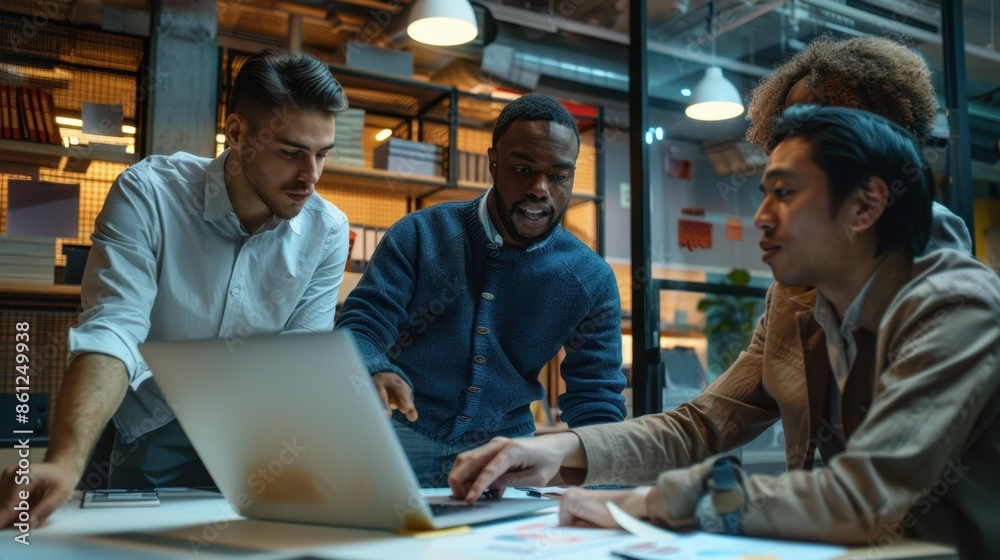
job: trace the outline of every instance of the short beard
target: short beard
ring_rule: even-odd
[[[548,229],[540,235],[535,237],[526,237],[519,233],[512,218],[512,214],[517,211],[516,206],[508,207],[504,202],[498,188],[494,185],[492,192],[498,215],[504,227],[508,234],[514,241],[527,247],[533,244],[541,242],[548,238],[559,224],[567,208],[563,208],[557,215],[555,207],[553,209],[552,222]]]

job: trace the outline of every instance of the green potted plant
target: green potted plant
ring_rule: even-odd
[[[713,381],[733,363],[741,351],[745,350],[752,339],[759,306],[764,305],[760,298],[733,296],[724,296],[710,295],[698,301],[697,310],[705,313],[705,326],[703,330],[707,334],[708,344],[708,372],[709,382]],[[736,286],[748,286],[752,277],[746,269],[734,268],[726,276],[722,282]]]

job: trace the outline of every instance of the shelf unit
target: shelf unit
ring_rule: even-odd
[[[145,92],[141,84],[145,73],[146,39],[110,33],[71,25],[66,5],[56,2],[47,7],[45,24],[25,27],[24,22],[38,16],[38,4],[33,2],[0,2],[0,28],[11,31],[0,44],[0,84],[37,87],[51,92],[54,112],[63,144],[50,144],[26,140],[0,139],[0,232],[6,232],[6,209],[9,183],[14,178],[79,185],[78,237],[57,239],[55,259],[57,279],[64,259],[60,250],[64,243],[89,245],[96,217],[116,176],[139,158],[127,149],[140,154],[139,136],[122,131],[122,137],[109,137],[83,133],[81,122],[84,102],[121,106],[123,124],[141,130],[140,105]],[[32,393],[40,404],[42,395],[49,395],[50,411],[55,408],[59,387],[66,369],[67,329],[75,325],[80,312],[80,287],[63,285],[7,285],[0,286],[0,363],[10,366],[4,371],[13,372],[14,355],[12,327],[19,321],[31,324],[31,339],[39,342],[32,359]],[[0,393],[13,393],[14,375],[0,375]]]
[[[13,163],[28,166],[51,168],[58,168],[61,159],[67,155],[67,149],[61,145],[47,144],[20,140],[0,139],[0,162]]]
[[[95,144],[65,146],[20,140],[0,139],[0,161],[19,164],[55,169],[59,169],[63,157],[67,158],[67,162],[63,166],[63,170],[78,172],[87,171],[82,162],[99,161],[129,165],[135,164],[138,160],[136,155],[118,151],[106,146]]]

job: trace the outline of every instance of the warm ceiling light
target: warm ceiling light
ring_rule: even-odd
[[[54,121],[59,125],[77,128],[82,128],[84,122],[80,119],[67,117],[57,116]],[[134,135],[137,131],[135,127],[130,125],[122,125],[122,132],[125,134],[130,134]]]
[[[438,46],[452,46],[468,43],[478,36],[478,28],[475,12],[467,0],[418,0],[412,5],[407,33],[410,38],[421,43]]]
[[[225,135],[221,134],[217,134],[216,138],[216,142],[220,144],[224,144],[226,142],[226,138]]]
[[[378,141],[382,141],[388,139],[392,134],[392,130],[385,128],[376,133],[375,138]]]
[[[55,119],[56,123],[60,125],[81,128],[83,123],[81,119],[70,118],[66,117],[57,116]]]
[[[735,86],[723,76],[721,68],[713,66],[706,69],[705,75],[694,88],[691,98],[691,104],[685,109],[685,113],[688,117],[696,120],[709,121],[725,120],[736,117],[742,114],[744,109],[740,96]]]
[[[716,0],[710,0],[707,22],[708,32],[711,37],[711,48],[712,66],[707,68],[704,76],[696,85],[691,95],[691,101],[685,110],[685,114],[691,119],[706,121],[716,121],[730,119],[743,114],[744,108],[739,93],[734,85],[723,76],[721,68],[715,64],[717,31],[715,27],[716,15]]]

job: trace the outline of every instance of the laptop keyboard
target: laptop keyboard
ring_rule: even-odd
[[[460,504],[450,504],[430,503],[429,506],[433,515],[436,516],[446,515],[455,513],[468,512],[471,508],[475,507],[474,505]]]

